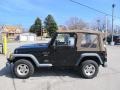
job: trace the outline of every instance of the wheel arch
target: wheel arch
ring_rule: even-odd
[[[87,60],[91,60],[95,61],[98,65],[101,65],[101,63],[97,57],[95,56],[87,56],[83,58],[82,58],[79,64]]]
[[[34,61],[33,62],[32,58],[28,57],[15,57],[13,61],[13,63],[14,63],[19,60],[24,59],[30,61],[36,68],[36,65]]]
[[[17,60],[24,59],[28,60],[29,61],[36,67],[40,66],[39,65],[39,62],[37,60],[34,56],[29,54],[30,55],[26,54],[28,55],[24,54],[14,54],[13,57],[13,61],[12,59],[13,63],[17,61]]]
[[[95,61],[98,65],[102,65],[103,63],[103,62],[100,56],[96,53],[84,53],[83,55],[82,53],[77,63],[76,64],[77,66],[81,64],[83,62],[87,60],[91,60]]]

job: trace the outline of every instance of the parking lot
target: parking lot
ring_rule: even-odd
[[[6,63],[6,59],[5,56],[1,55],[0,56],[0,90],[67,90],[65,89],[70,90],[120,90],[120,46],[107,46],[108,56],[108,67],[106,68],[100,67],[99,73],[97,77],[93,79],[84,79],[82,78],[77,74],[73,71],[69,70],[57,69],[49,69],[47,68],[36,70],[34,75],[28,79],[19,79],[15,78],[11,71],[12,66],[11,68],[10,66],[6,68],[5,63]],[[23,44],[16,45],[11,43],[10,45],[9,43],[9,48],[13,51],[14,48]]]

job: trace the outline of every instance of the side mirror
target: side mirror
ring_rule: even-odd
[[[53,46],[54,49],[56,49],[56,47],[58,44],[58,40],[55,40]]]
[[[54,44],[56,47],[58,43],[56,39]]]
[[[55,46],[58,46],[60,41],[59,40],[55,40]]]
[[[57,40],[55,40],[53,44],[54,49],[57,45]]]

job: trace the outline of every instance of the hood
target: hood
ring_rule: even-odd
[[[21,54],[26,53],[33,53],[31,52],[35,53],[33,52],[38,52],[46,50],[48,48],[48,44],[46,43],[39,43],[41,44],[38,43],[36,44],[30,44],[21,46],[15,49],[14,52],[15,54],[20,53],[18,54],[23,53]]]

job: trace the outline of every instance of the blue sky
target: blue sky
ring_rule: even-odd
[[[65,24],[65,23],[70,17],[74,17],[75,16],[81,18],[86,21],[88,22],[92,22],[95,18],[104,17],[105,15],[98,13],[87,8],[73,3],[68,0],[1,0],[0,3],[0,24],[4,24],[15,25],[20,24],[24,26],[22,27],[28,28],[33,24],[36,17],[40,17],[43,21],[48,14],[52,14],[54,17],[56,21],[59,25],[61,24]],[[99,10],[106,12],[110,14],[111,14],[111,6],[113,2],[116,4],[115,11],[115,15],[120,17],[120,0],[74,0],[87,5],[88,5]],[[120,24],[120,19],[115,19],[115,22],[118,24]]]

